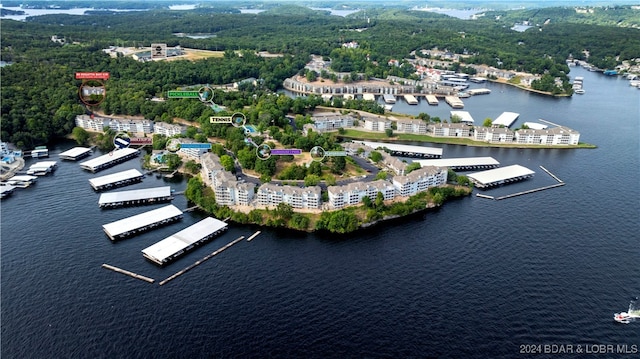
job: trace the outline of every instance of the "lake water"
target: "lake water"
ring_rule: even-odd
[[[321,233],[310,234],[231,224],[229,231],[162,269],[144,259],[139,251],[201,219],[204,214],[190,213],[180,222],[116,243],[109,241],[100,226],[159,206],[99,210],[98,197],[86,180],[95,176],[80,169],[76,162],[60,162],[55,174],[41,178],[34,187],[17,191],[1,203],[1,357],[6,358],[267,358],[521,358],[522,345],[568,345],[593,350],[593,345],[640,345],[640,322],[623,325],[612,321],[613,312],[626,310],[630,297],[640,295],[640,193],[638,180],[640,173],[640,92],[624,80],[573,68],[571,76],[584,76],[585,95],[554,99],[498,84],[487,84],[492,94],[465,99],[465,108],[477,120],[509,111],[521,113],[518,123],[543,118],[580,131],[582,141],[598,145],[597,149],[506,149],[442,145],[445,158],[468,156],[493,156],[503,165],[520,164],[536,171],[534,179],[482,192],[496,196],[555,183],[538,166],[542,165],[566,182],[566,186],[496,202],[472,196],[445,204],[438,210],[390,222],[346,236]],[[100,268],[105,262],[161,281],[242,235],[246,237],[261,229],[262,234],[251,242],[241,242],[164,286],[150,284]],[[432,107],[423,102],[417,106],[404,105],[409,113],[426,112],[446,118],[450,109],[445,103]],[[167,183],[180,192],[186,184],[147,176],[143,182],[123,189],[152,187]],[[102,175],[141,166],[136,159],[97,174]],[[57,160],[57,153],[74,146],[69,142],[51,150],[51,159]],[[183,209],[189,206],[180,194],[172,203]],[[613,352],[588,357],[618,358]]]

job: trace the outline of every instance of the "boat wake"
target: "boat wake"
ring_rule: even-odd
[[[636,297],[631,300],[627,312],[620,312],[614,314],[614,320],[619,323],[628,324],[636,320],[640,320],[640,309],[637,309],[636,305],[638,301],[638,297]]]

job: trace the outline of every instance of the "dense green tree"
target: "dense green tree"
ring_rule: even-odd
[[[88,132],[84,129],[80,127],[74,127],[72,133],[72,135],[75,141],[80,145],[86,145],[88,142],[90,136]]]

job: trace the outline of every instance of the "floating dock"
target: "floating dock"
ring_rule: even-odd
[[[115,150],[109,153],[87,161],[80,163],[81,168],[88,170],[92,172],[96,172],[107,168],[128,160],[139,155],[140,151],[138,149],[130,148],[123,148],[125,149]]]
[[[71,149],[70,149],[59,154],[59,158],[63,160],[66,160],[75,161],[79,159],[83,158],[87,156],[92,152],[91,148],[81,147],[75,147]]]
[[[134,273],[117,267],[106,264],[102,264],[103,268],[111,270],[137,279],[145,281],[149,283],[154,283],[155,281],[154,279]]]
[[[366,93],[364,94],[363,95],[363,100],[368,101],[375,101],[375,95],[370,93]]]
[[[518,165],[512,165],[510,166],[483,171],[470,174],[468,176],[478,188],[486,188],[518,181],[530,178],[534,175],[535,172],[525,167]]]
[[[524,125],[531,129],[542,130],[546,129],[549,127],[546,125],[535,122],[524,122]]]
[[[240,237],[231,242],[226,245],[215,251],[198,261],[178,272],[164,280],[159,283],[159,285],[163,285],[176,278],[206,261],[225,250],[239,242],[244,239],[244,236],[240,236]]]
[[[473,118],[468,111],[460,111],[452,110],[454,111],[450,111],[450,115],[453,120],[454,115],[455,116],[459,118],[461,122],[473,124],[474,123],[474,119]]]
[[[482,77],[472,77],[468,80],[474,83],[484,83],[488,80],[486,78]]]
[[[458,97],[456,96],[446,96],[445,98],[445,102],[451,106],[453,108],[464,108],[464,104],[462,100]]]
[[[26,173],[29,175],[43,176],[54,171],[57,167],[57,162],[55,161],[42,161],[34,164],[30,166]]]
[[[525,191],[515,193],[498,197],[495,198],[495,200],[501,200],[514,197],[532,193],[558,187],[563,186],[565,185],[564,181],[563,183],[559,183],[552,185],[537,188]]]
[[[410,105],[416,105],[419,103],[417,98],[415,96],[411,95],[404,95],[404,98],[406,102]]]
[[[492,126],[500,126],[509,127],[518,119],[520,114],[519,113],[511,112],[504,112],[496,118],[492,123]]]
[[[7,184],[2,184],[4,185],[0,186],[0,198],[5,198],[12,194],[15,188],[14,186]]]
[[[500,163],[492,157],[469,157],[465,158],[457,158],[437,159],[415,160],[412,162],[416,162],[423,166],[447,167],[453,170],[469,170],[490,169],[498,167]]]
[[[94,178],[89,179],[90,184],[96,191],[129,185],[130,184],[142,181],[145,175],[136,169],[131,169],[125,171],[119,172],[112,174]]]
[[[125,206],[153,204],[171,201],[173,198],[170,186],[164,186],[162,187],[158,187],[125,191],[104,193],[100,195],[98,203],[100,208],[113,208]]]
[[[251,241],[261,233],[261,231],[258,231],[256,232],[248,238],[247,239],[248,243],[249,242]]]
[[[396,99],[395,95],[389,94],[384,94],[383,97],[385,103],[390,104],[394,104],[396,103]]]
[[[393,143],[378,142],[364,141],[352,141],[355,142],[361,143],[374,149],[379,148],[386,148],[393,155],[410,157],[433,158],[439,158],[442,156],[443,150],[442,148],[431,147],[410,145],[397,144]]]
[[[434,105],[434,106],[439,104],[439,102],[436,96],[434,95],[425,95],[426,99],[429,105]]]
[[[20,188],[26,188],[35,183],[36,183],[38,177],[37,176],[25,175],[18,175],[12,177],[6,181],[9,185]]]
[[[110,223],[103,225],[103,230],[112,241],[114,241],[130,237],[149,230],[177,221],[182,218],[183,212],[173,205],[168,205],[160,208],[139,214]]]
[[[478,89],[470,89],[466,91],[469,95],[479,95],[490,94],[491,92],[491,90],[486,88],[480,88]]]
[[[160,241],[142,250],[143,256],[156,264],[163,265],[180,256],[197,245],[210,239],[222,232],[228,228],[228,224],[212,217],[207,217],[199,222]]]

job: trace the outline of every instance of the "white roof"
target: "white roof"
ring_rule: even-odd
[[[519,113],[511,112],[504,112],[496,118],[492,123],[492,125],[502,125],[506,127],[510,127],[517,119],[519,117]]]
[[[199,222],[160,241],[142,250],[142,253],[151,259],[152,258],[158,262],[163,263],[174,255],[206,237],[228,226],[227,223],[211,217],[207,217]]]
[[[55,161],[42,161],[31,165],[30,168],[30,169],[41,168],[49,168],[55,166],[57,162]]]
[[[90,152],[91,150],[90,148],[82,147],[75,147],[59,154],[59,157],[64,158],[71,158],[73,159],[83,155],[86,153]]]
[[[27,182],[34,181],[38,178],[37,176],[25,175],[18,175],[10,178],[9,180],[14,181],[23,182]]]
[[[108,163],[130,155],[138,151],[137,149],[133,148],[123,148],[125,149],[115,150],[109,153],[87,161],[80,163],[81,167],[92,170]]]
[[[527,168],[520,165],[513,165],[494,169],[473,173],[468,175],[468,177],[480,183],[485,185],[509,179],[524,176],[533,175],[535,172]]]
[[[0,193],[10,192],[15,189],[15,187],[10,185],[3,185],[1,186],[0,187]]]
[[[126,218],[103,225],[104,231],[112,238],[133,230],[140,228],[178,216],[182,215],[183,212],[174,205],[168,205],[163,207]]]
[[[525,122],[524,125],[525,125],[531,129],[543,130],[544,129],[548,128],[548,126],[546,125],[534,122]]]
[[[358,142],[375,149],[379,147],[385,147],[391,151],[406,152],[410,152],[428,154],[441,156],[443,152],[442,148],[428,147],[422,146],[408,145],[388,143],[381,142],[361,141],[353,141]]]
[[[468,111],[451,110],[450,113],[451,117],[456,116],[460,118],[461,120],[461,122],[474,123],[474,120]]]
[[[156,187],[152,188],[131,190],[115,192],[110,192],[101,194],[98,203],[101,204],[119,202],[151,198],[156,198],[167,197],[171,195],[171,190],[170,186],[165,186],[161,187]]]
[[[498,161],[491,157],[468,157],[466,158],[457,158],[437,159],[415,160],[412,161],[415,162],[420,163],[421,166],[452,167],[477,166],[499,165]]]
[[[363,95],[363,100],[375,101],[375,96],[374,94],[366,93],[364,94]]]
[[[90,184],[95,188],[97,187],[101,187],[108,184],[126,180],[131,179],[142,176],[142,173],[136,169],[131,169],[125,171],[119,172],[112,174],[94,178],[89,179]]]

